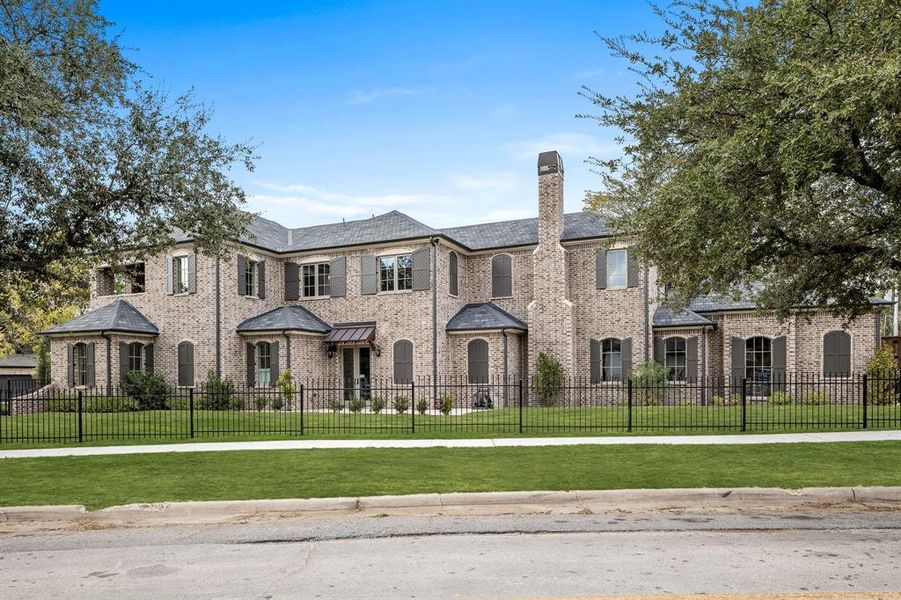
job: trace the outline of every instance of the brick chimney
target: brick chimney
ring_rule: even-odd
[[[542,152],[538,158],[538,244],[533,253],[533,298],[528,307],[529,321],[528,346],[530,374],[534,374],[539,353],[544,352],[557,359],[568,375],[573,375],[573,341],[574,333],[572,304],[567,297],[566,252],[560,243],[564,225],[563,193],[564,189],[564,171],[561,157],[556,151]]]

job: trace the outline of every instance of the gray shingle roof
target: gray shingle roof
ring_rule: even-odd
[[[309,310],[302,306],[293,305],[280,307],[245,320],[237,326],[236,331],[240,333],[245,332],[280,331],[300,331],[325,334],[331,329],[329,325]]]
[[[4,358],[0,358],[0,368],[35,368],[37,363],[35,355],[28,353],[22,354],[13,354]]]
[[[401,212],[395,210],[369,219],[351,221],[300,228],[291,230],[292,242],[284,250],[297,251],[354,245],[359,245],[389,241],[421,238],[439,234],[437,230],[431,228]]]
[[[496,248],[535,245],[538,241],[538,218],[479,224],[460,227],[446,228],[442,230],[445,235],[472,250],[480,250]],[[564,229],[561,241],[575,240],[610,236],[611,232],[602,218],[593,213],[581,212],[564,214]]]
[[[491,302],[467,304],[449,320],[446,327],[446,331],[465,331],[507,329],[516,329],[527,332],[527,324],[508,313]]]
[[[50,335],[57,334],[103,332],[133,333],[155,335],[159,333],[157,326],[150,321],[145,315],[124,299],[118,298],[113,302],[48,330],[42,333]]]
[[[658,328],[673,327],[682,327],[712,325],[714,323],[706,318],[689,309],[678,309],[662,305],[655,310],[652,321],[653,326]]]

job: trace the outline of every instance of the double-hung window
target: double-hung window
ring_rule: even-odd
[[[269,387],[271,384],[271,348],[269,342],[261,342],[257,344],[256,351],[257,368],[256,371],[256,383],[257,387]]]
[[[245,278],[244,276],[245,286],[244,295],[247,296],[254,297],[258,296],[259,288],[258,289],[259,281],[258,275],[259,261],[247,260],[245,264]]]
[[[665,348],[664,365],[667,370],[669,381],[686,381],[686,367],[687,361],[686,342],[685,338],[679,337],[673,337],[665,339]]]
[[[144,370],[144,345],[138,342],[133,342],[128,345],[128,372],[139,372]]]
[[[73,345],[72,359],[73,361],[73,378],[75,386],[83,386],[87,384],[87,345],[84,343],[77,343]]]
[[[379,290],[383,292],[410,290],[412,289],[412,281],[413,261],[411,255],[399,255],[397,256],[390,256],[380,257],[379,262]]]
[[[606,264],[607,288],[626,287],[628,283],[627,261],[628,262],[627,250],[623,249],[611,250],[607,251],[606,256],[607,266]]]
[[[178,294],[187,293],[189,289],[189,268],[187,256],[177,256],[172,258],[172,272],[173,293]]]
[[[302,296],[306,298],[330,296],[330,282],[329,263],[314,264],[302,265]]]
[[[621,343],[619,339],[609,338],[601,341],[601,357],[602,361],[601,380],[607,382],[615,382],[622,381],[622,366]]]

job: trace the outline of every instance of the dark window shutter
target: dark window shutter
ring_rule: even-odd
[[[184,341],[178,345],[178,386],[194,386],[194,348],[192,343]]]
[[[260,299],[265,299],[266,295],[265,272],[265,261],[259,261],[257,265],[258,292],[257,297]]]
[[[732,376],[737,379],[745,378],[746,350],[746,345],[744,339],[737,337],[731,337],[731,362]]]
[[[96,344],[93,342],[86,344],[86,386],[91,387],[95,387],[95,352]]]
[[[601,380],[601,350],[600,341],[592,339],[590,342],[590,384],[598,384]]]
[[[150,373],[154,373],[154,346],[151,342],[151,344],[147,344],[144,348],[144,368],[145,372]]]
[[[621,357],[621,364],[623,380],[625,381],[629,376],[632,368],[632,342],[631,338],[625,338],[620,341]]]
[[[662,338],[654,337],[653,344],[653,353],[654,361],[662,365],[665,364],[665,342]]]
[[[270,342],[270,357],[271,361],[270,366],[270,385],[275,386],[280,375],[279,350],[279,342]]]
[[[846,376],[850,375],[851,367],[851,337],[847,332],[841,331],[831,331],[824,336],[824,375],[829,376]]]
[[[606,271],[607,261],[607,252],[603,249],[597,250],[596,259],[596,289],[606,289],[607,277]]]
[[[246,383],[248,387],[254,387],[256,382],[256,370],[255,347],[253,343],[248,342],[246,345]]]
[[[512,296],[512,261],[510,255],[497,255],[492,258],[492,297],[497,298]]]
[[[696,382],[698,379],[698,336],[691,336],[686,341],[686,375],[688,382]]]
[[[173,257],[170,255],[166,255],[165,260],[165,293],[168,295],[173,295]]]
[[[412,253],[412,290],[426,290],[430,289],[430,278],[429,274],[431,253],[429,248],[423,248]]]
[[[395,384],[410,384],[413,380],[413,347],[412,342],[405,340],[400,340],[395,342],[393,350],[394,366],[394,379]]]
[[[196,277],[196,253],[192,253],[187,257],[188,263],[188,293],[194,294],[197,290]]]
[[[773,374],[772,380],[774,389],[783,390],[786,376],[786,336],[781,336],[772,339],[771,345]]]
[[[118,346],[119,348],[120,383],[124,383],[129,371],[129,344],[121,341]]]
[[[488,344],[485,340],[477,339],[469,342],[468,347],[468,367],[469,383],[487,383],[488,379]]]
[[[330,297],[346,297],[346,258],[342,256],[332,259],[329,264],[329,269]]]
[[[637,255],[630,250],[627,250],[627,287],[637,287],[639,282],[639,267]]]
[[[74,387],[75,383],[74,366],[74,358],[73,343],[66,343],[67,367],[67,378],[69,387]]]
[[[300,295],[300,268],[297,263],[289,262],[284,263],[284,277],[285,299],[287,301],[299,300]]]
[[[361,258],[361,295],[368,295],[376,294],[377,290],[377,261],[375,255],[363,255]]]
[[[238,295],[242,296],[246,295],[246,267],[247,259],[242,255],[237,255],[237,283]]]
[[[451,251],[449,257],[449,293],[454,296],[458,295],[458,257],[457,252]]]

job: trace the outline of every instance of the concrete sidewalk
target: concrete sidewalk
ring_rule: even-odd
[[[302,440],[194,443],[118,446],[90,446],[9,450],[0,451],[0,458],[29,458],[81,456],[228,451],[315,449],[403,448],[432,448],[436,447],[461,448],[525,447],[579,445],[669,444],[674,445],[724,445],[747,444],[847,442],[884,441],[901,441],[901,431],[857,431],[845,432],[777,434],[649,436],[569,437],[537,438],[434,439],[354,440]]]

